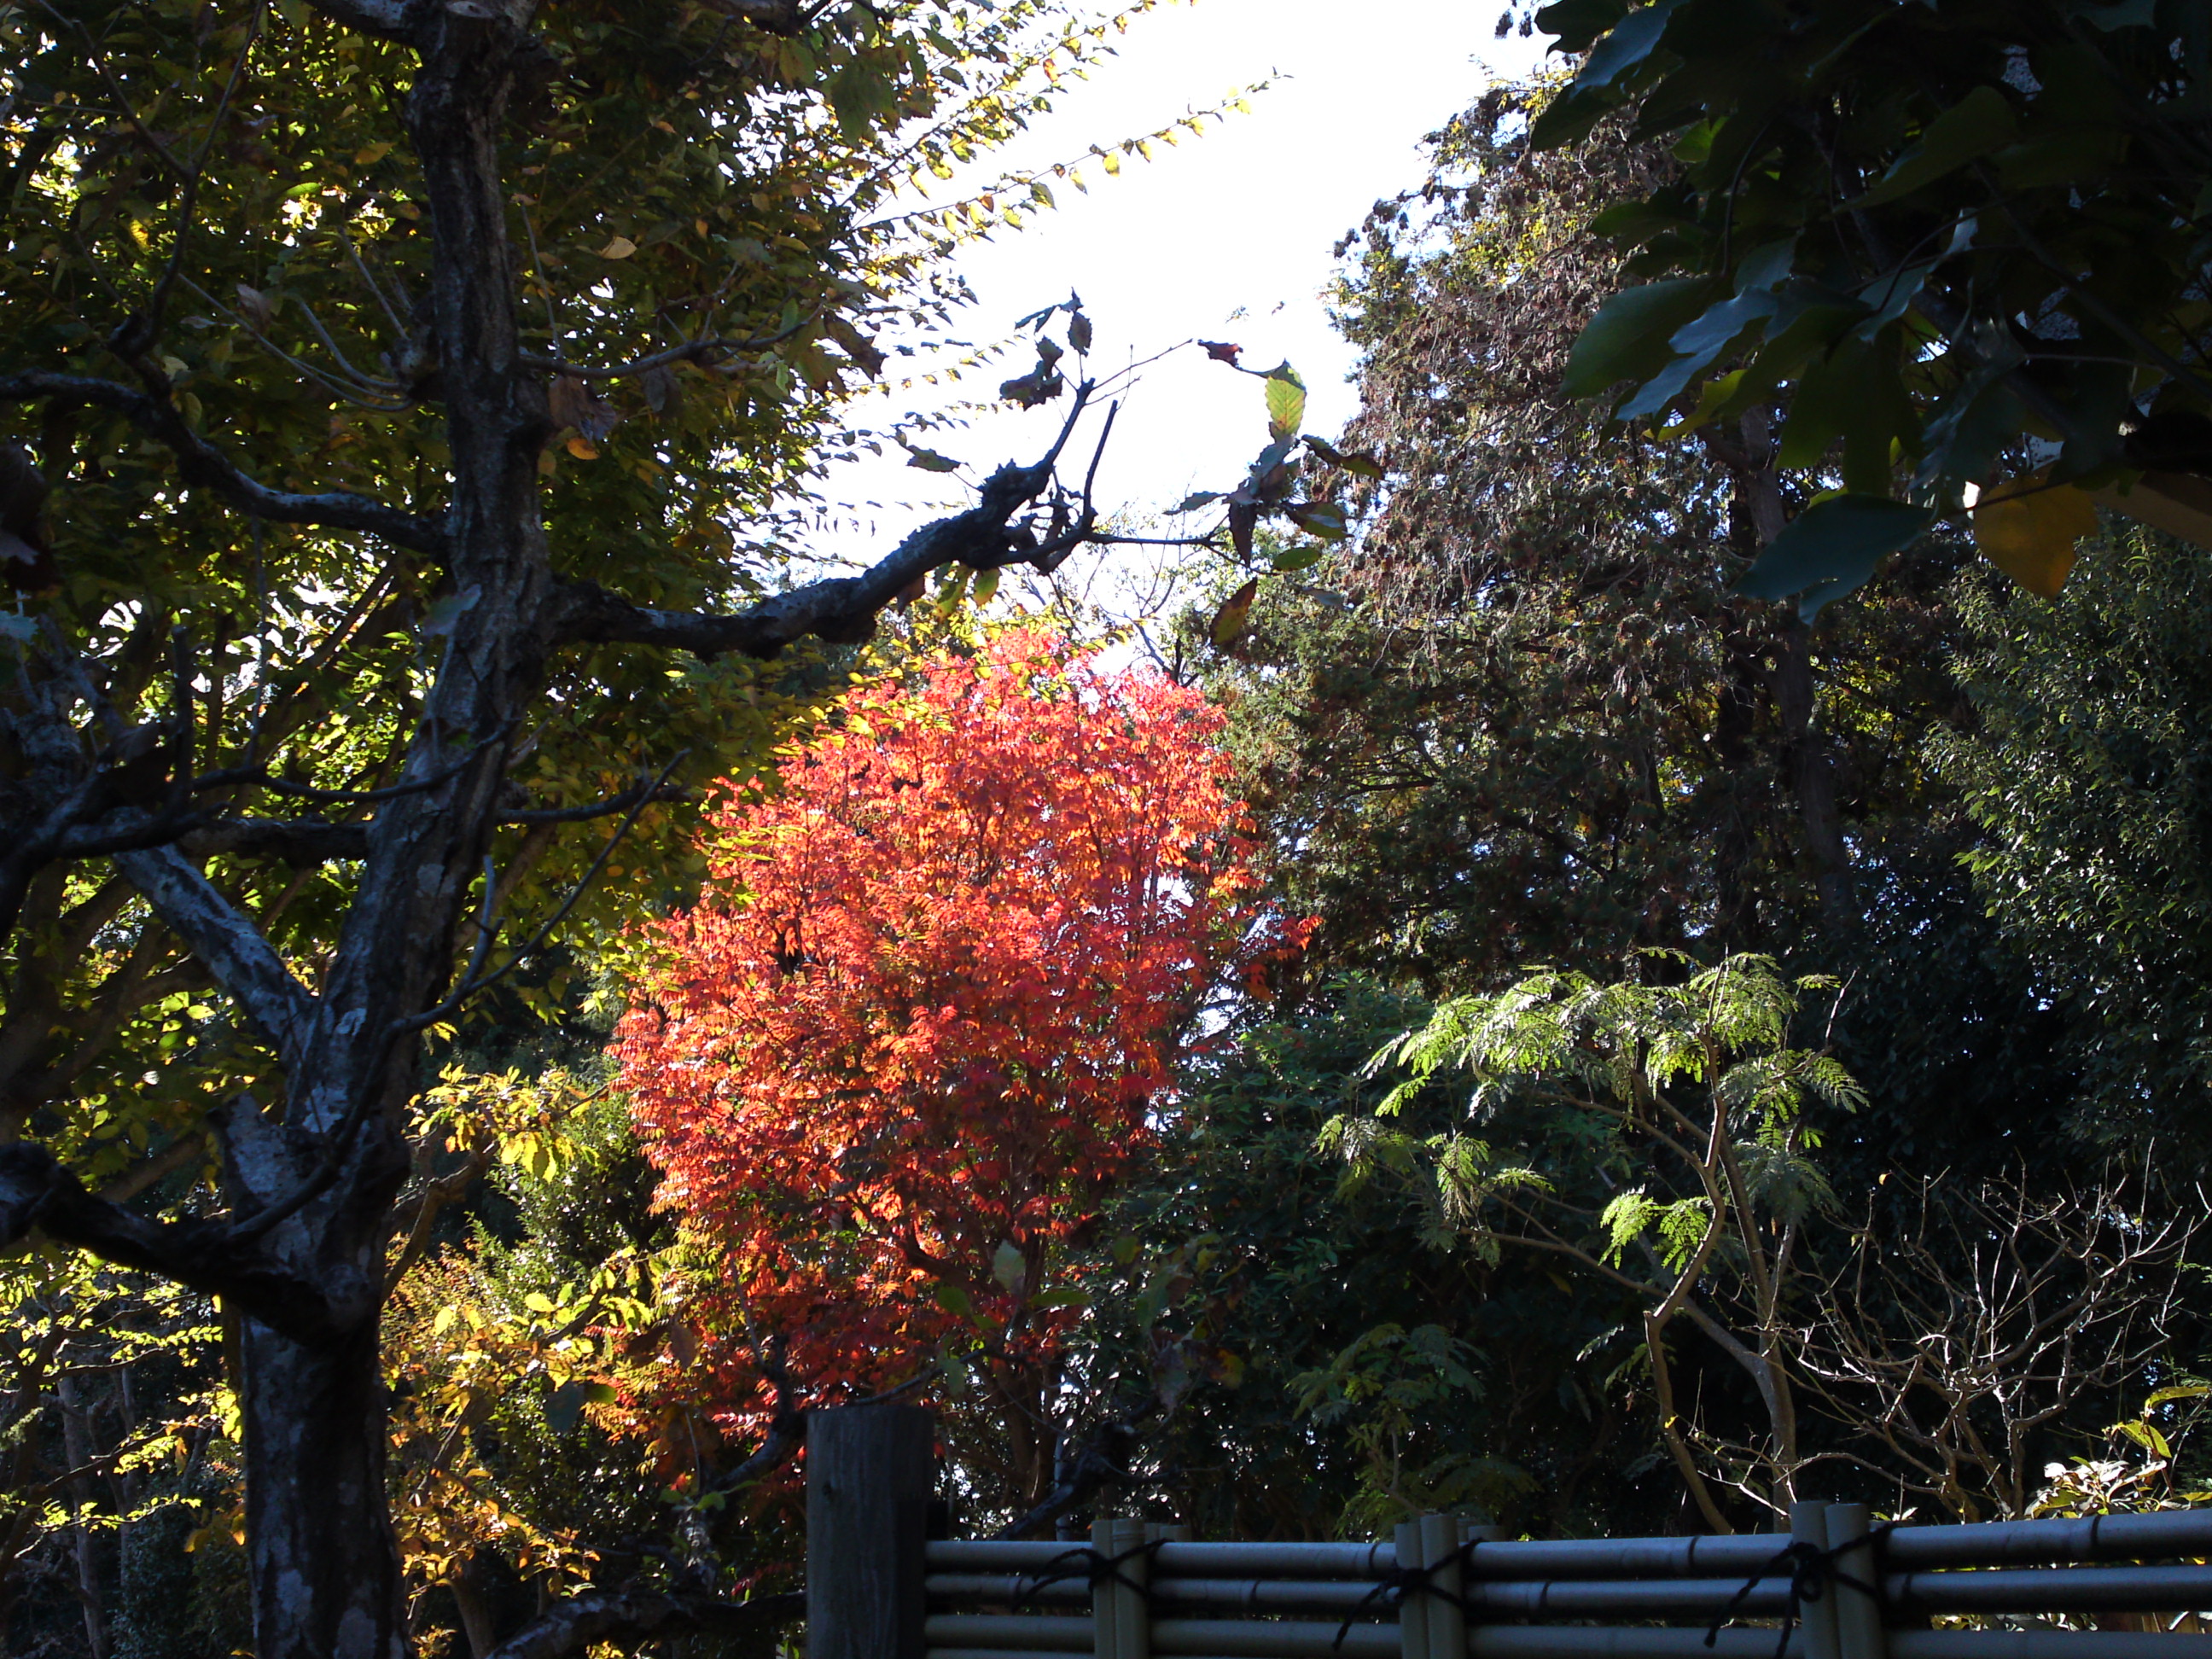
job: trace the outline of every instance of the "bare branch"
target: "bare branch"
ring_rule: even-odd
[[[983,570],[1027,563],[1048,574],[1093,533],[1086,512],[1041,544],[1011,522],[1020,509],[1044,495],[1052,484],[1053,469],[1092,392],[1085,382],[1056,441],[1038,463],[1000,467],[983,484],[976,507],[920,527],[890,554],[860,575],[823,579],[766,599],[738,613],[670,612],[638,606],[588,581],[566,585],[567,609],[556,636],[570,643],[627,641],[673,647],[708,658],[731,652],[765,659],[809,635],[833,643],[860,643],[872,636],[878,614],[929,572],[955,562]]]
[[[639,375],[654,369],[687,362],[701,363],[740,352],[761,350],[791,339],[817,320],[811,313],[789,327],[768,335],[742,338],[710,337],[641,357],[623,364],[602,367],[575,364],[559,358],[526,352],[519,354],[521,362],[532,367],[580,379],[617,379]]]
[[[0,402],[53,401],[88,404],[116,410],[176,456],[183,480],[191,487],[212,490],[240,511],[266,520],[366,532],[413,550],[438,555],[445,549],[443,519],[408,513],[368,497],[342,491],[308,494],[276,490],[252,478],[196,432],[170,400],[114,381],[40,371],[0,377]]]

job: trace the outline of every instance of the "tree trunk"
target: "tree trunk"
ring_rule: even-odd
[[[1771,690],[1781,727],[1778,761],[1796,804],[1825,924],[1839,938],[1856,925],[1852,872],[1837,799],[1836,767],[1832,747],[1816,722],[1817,689],[1811,660],[1811,629],[1801,621],[1792,620],[1774,641]],[[1753,410],[1740,420],[1741,448],[1723,445],[1717,452],[1735,473],[1729,531],[1730,542],[1744,556],[1753,558],[1780,534],[1785,521],[1773,444],[1764,412]]]
[[[94,1536],[81,1518],[73,1524],[73,1545],[78,1592],[92,1659],[107,1659],[108,1640]],[[64,1375],[58,1384],[66,1460],[74,1472],[67,1484],[71,1501],[81,1515],[91,1502],[91,1481],[82,1473],[93,1461],[94,1452],[88,1419],[73,1378]]]
[[[403,1583],[386,1494],[386,1401],[374,1320],[327,1344],[301,1344],[249,1319],[243,1324],[245,1431],[247,1471],[246,1512],[258,1659],[401,1659],[405,1652]]]
[[[1838,938],[1852,929],[1856,918],[1850,862],[1837,799],[1836,769],[1831,745],[1815,722],[1817,692],[1811,659],[1811,630],[1799,621],[1786,629],[1776,651],[1776,695],[1790,781],[1796,795],[1824,920]]]
[[[486,1593],[484,1558],[482,1551],[474,1553],[447,1584],[459,1615],[471,1659],[488,1659],[496,1644],[495,1626],[489,1597]]]

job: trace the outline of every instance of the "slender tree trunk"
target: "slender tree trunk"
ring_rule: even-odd
[[[1816,687],[1812,666],[1810,628],[1794,619],[1771,644],[1774,665],[1769,684],[1781,727],[1778,760],[1796,802],[1824,921],[1832,933],[1854,927],[1856,915],[1849,855],[1837,799],[1836,768],[1832,748],[1816,722]],[[1752,410],[1740,421],[1741,446],[1718,446],[1715,451],[1735,474],[1729,539],[1746,556],[1755,556],[1778,536],[1785,522],[1772,441],[1764,411]]]
[[[80,1516],[91,1499],[91,1483],[86,1476],[74,1474],[68,1484],[71,1503],[81,1513],[72,1527],[77,1588],[92,1659],[107,1659],[108,1638],[95,1540]],[[88,1426],[74,1379],[65,1375],[58,1384],[66,1459],[73,1470],[83,1470],[94,1455]]]
[[[298,1343],[250,1319],[244,1323],[244,1414],[247,1470],[246,1513],[258,1653],[264,1656],[345,1656],[347,1659],[399,1659],[405,1653],[403,1586],[386,1493],[386,1402],[374,1321],[326,1345]]]
[[[1831,746],[1816,724],[1816,691],[1811,658],[1811,630],[1802,623],[1793,623],[1783,635],[1776,653],[1775,693],[1783,729],[1785,762],[1796,801],[1823,915],[1832,931],[1848,931],[1855,918],[1852,876],[1837,797],[1836,769]]]
[[[459,1614],[471,1659],[486,1659],[495,1645],[495,1627],[484,1584],[484,1571],[481,1552],[471,1556],[447,1585]]]

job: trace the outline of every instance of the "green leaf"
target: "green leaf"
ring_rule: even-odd
[[[1283,550],[1274,554],[1271,560],[1271,567],[1275,572],[1287,574],[1310,568],[1326,556],[1327,548],[1316,545],[1306,545]]]
[[[1919,144],[1902,155],[1886,175],[1852,205],[1865,209],[1893,201],[2014,140],[2018,124],[2009,104],[1993,86],[1983,83],[1927,125]]]
[[[939,473],[956,471],[961,464],[956,460],[928,448],[906,445],[909,456],[908,467]]]
[[[1004,1241],[997,1247],[993,1256],[993,1274],[995,1280],[1010,1292],[1019,1293],[1026,1278],[1026,1265],[1022,1251],[1010,1241]]]
[[[1878,496],[1845,494],[1816,501],[1782,530],[1735,587],[1750,597],[1776,599],[1803,594],[1799,609],[1809,623],[1826,604],[1864,584],[1884,557],[1910,544],[1927,529],[1934,518],[1933,511]]]
[[[1364,453],[1346,454],[1320,438],[1309,434],[1304,440],[1305,447],[1310,453],[1328,465],[1358,476],[1378,479],[1383,476],[1384,468],[1375,457]]]
[[[1708,279],[1686,276],[1629,289],[1610,298],[1586,325],[1571,348],[1561,389],[1572,397],[1595,396],[1625,379],[1640,382],[1660,370],[1674,356],[1668,341],[1683,325],[1701,313],[1712,289]]]
[[[1270,434],[1278,441],[1296,437],[1302,423],[1306,399],[1306,388],[1286,362],[1269,373],[1265,389]]]
[[[1285,514],[1291,521],[1310,533],[1331,542],[1343,540],[1348,532],[1346,516],[1342,508],[1334,503],[1323,501],[1293,502],[1284,507]]]
[[[972,1319],[975,1311],[972,1299],[963,1288],[949,1281],[939,1280],[933,1287],[933,1296],[940,1307],[958,1317]]]
[[[1169,510],[1171,515],[1187,514],[1220,499],[1220,492],[1199,492],[1188,496]]]
[[[1578,93],[1608,87],[1644,62],[1660,44],[1668,21],[1683,0],[1659,0],[1632,12],[1611,30],[1591,49],[1572,85]]]
[[[1621,18],[1627,9],[1621,0],[1554,0],[1537,11],[1534,23],[1548,35],[1559,37],[1557,50],[1568,52],[1585,51],[1592,41]]]
[[[2156,0],[2077,0],[2069,9],[2073,15],[2106,32],[2124,27],[2155,26]]]
[[[566,1436],[574,1431],[580,1423],[584,1406],[588,1403],[611,1403],[617,1397],[614,1389],[604,1383],[574,1378],[558,1387],[548,1399],[544,1409],[544,1422],[557,1435]]]
[[[1770,289],[1756,289],[1709,309],[1670,336],[1669,348],[1680,355],[1651,377],[1618,409],[1618,416],[1625,421],[1643,418],[1660,412],[1686,389],[1692,380],[1723,356],[1753,328],[1762,325],[1775,313],[1780,301]]]

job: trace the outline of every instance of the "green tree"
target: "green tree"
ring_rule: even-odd
[[[1129,1194],[1103,1230],[1115,1262],[1091,1333],[1098,1374],[1146,1373],[1164,1351],[1177,1357],[1188,1381],[1171,1414],[1151,1424],[1135,1468],[1157,1501],[1211,1536],[1363,1538],[1389,1522],[1437,1505],[1478,1505],[1509,1528],[1546,1534],[1662,1529],[1680,1508],[1678,1488],[1639,1465],[1649,1443],[1638,1386],[1613,1376],[1626,1355],[1620,1332],[1633,1307],[1606,1283],[1567,1278],[1528,1254],[1486,1260],[1437,1227],[1433,1208],[1389,1181],[1346,1189],[1341,1158],[1319,1146],[1324,1127],[1346,1112],[1371,1113],[1388,1085],[1361,1073],[1376,1048],[1426,1015],[1427,1005],[1347,975],[1276,1011],[1256,1011],[1219,1049],[1197,1062],[1163,1128],[1162,1178]],[[1408,1133],[1444,1133],[1462,1114],[1462,1091],[1443,1081],[1402,1104],[1395,1123]]]
[[[2091,1134],[2129,1143],[2162,1142],[2169,1157],[2203,1157],[2202,1099],[2212,1067],[2212,670],[2208,670],[2212,552],[2142,530],[2088,546],[2082,582],[2049,602],[1962,578],[1960,601],[1968,633],[1958,668],[1977,717],[1972,726],[1937,735],[1931,750],[1936,769],[1956,785],[1984,838],[1966,854],[1978,891],[2005,939],[2031,963],[2039,990],[2068,1014],[2068,1054],[2081,1073],[2076,1121]]]
[[[1799,1424],[1793,1301],[1810,1221],[1836,1199],[1812,1156],[1821,1142],[1821,1118],[1856,1111],[1865,1092],[1833,1057],[1798,1045],[1796,1021],[1807,994],[1832,994],[1832,980],[1784,981],[1766,959],[1732,956],[1674,984],[1601,983],[1576,973],[1540,972],[1496,994],[1451,1000],[1375,1057],[1411,1075],[1370,1113],[1333,1119],[1323,1136],[1356,1182],[1387,1175],[1413,1184],[1441,1233],[1458,1233],[1486,1257],[1509,1248],[1537,1252],[1610,1283],[1634,1299],[1660,1435],[1702,1517],[1715,1532],[1735,1530],[1723,1502],[1728,1487],[1784,1514],[1809,1455]],[[1764,1443],[1736,1445],[1677,1384],[1670,1348],[1678,1319],[1692,1325],[1746,1373],[1764,1407]],[[1429,1135],[1407,1134],[1390,1120],[1441,1071],[1469,1073],[1475,1085],[1464,1120]]]
[[[1526,124],[1550,88],[1498,87],[1438,136],[1429,179],[1369,218],[1339,297],[1340,324],[1361,349],[1361,408],[1342,442],[1382,457],[1388,477],[1365,489],[1358,538],[1296,584],[1273,585],[1252,613],[1250,632],[1216,671],[1259,805],[1277,821],[1289,889],[1325,918],[1320,948],[1333,966],[1406,968],[1439,990],[1492,984],[1528,961],[1613,962],[1640,944],[1784,951],[1815,932],[1838,949],[1863,922],[1861,882],[1883,883],[1896,829],[1915,835],[1928,809],[1916,738],[1954,694],[1942,677],[1941,586],[1953,559],[1939,552],[1881,610],[1832,618],[1819,632],[1731,592],[1780,512],[1779,485],[1759,419],[1722,432],[1617,441],[1595,410],[1558,392],[1559,367],[1618,266],[1589,223],[1614,192],[1673,166],[1612,125],[1574,152],[1529,152]]]

